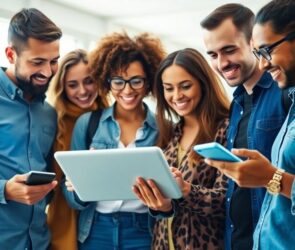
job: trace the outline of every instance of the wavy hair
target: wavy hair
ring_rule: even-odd
[[[57,142],[65,148],[63,137],[67,129],[64,120],[64,118],[67,113],[67,105],[70,101],[67,97],[65,90],[65,81],[66,75],[70,68],[82,62],[87,65],[88,63],[87,51],[81,49],[77,49],[66,54],[63,58],[59,64],[58,70],[56,74],[51,81],[50,86],[48,92],[48,97],[49,101],[55,108],[57,112],[58,118],[58,127]],[[104,108],[108,106],[108,102],[106,97],[98,94],[96,101],[98,108]]]
[[[157,71],[155,79],[154,91],[157,101],[157,119],[160,133],[157,145],[164,149],[174,136],[173,131],[173,117],[177,117],[181,122],[184,119],[176,113],[169,105],[165,99],[162,79],[162,75],[166,68],[170,67],[172,65],[177,65],[181,67],[185,70],[192,76],[199,81],[201,92],[201,99],[195,110],[195,117],[199,120],[200,130],[197,136],[194,140],[194,144],[207,142],[213,140],[218,128],[218,124],[229,115],[229,101],[222,84],[205,59],[197,50],[189,48],[170,53],[161,63]]]

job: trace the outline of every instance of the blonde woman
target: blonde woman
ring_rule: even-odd
[[[70,142],[74,125],[78,117],[85,112],[107,107],[107,100],[98,94],[98,84],[91,76],[86,51],[79,49],[66,54],[60,63],[58,72],[51,82],[48,96],[49,100],[56,109],[58,116],[58,129],[56,139],[54,146],[54,151],[65,150],[70,150]],[[61,192],[60,185],[55,190],[53,199],[49,206],[48,213],[48,223],[52,236],[50,250],[73,250],[77,249],[76,211],[70,208],[67,204]],[[57,176],[58,181],[60,184],[63,174],[55,160],[52,164]]]

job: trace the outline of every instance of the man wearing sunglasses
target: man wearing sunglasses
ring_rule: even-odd
[[[269,73],[259,70],[258,62],[252,52],[251,42],[253,23],[254,25],[254,13],[248,8],[239,4],[226,4],[217,8],[203,20],[201,24],[204,29],[204,37],[205,45],[213,67],[218,74],[225,79],[229,86],[236,88],[231,106],[230,122],[227,137],[227,146],[229,150],[234,147],[239,148],[255,149],[261,151],[269,160],[271,155],[271,146],[282,125],[287,113],[284,108],[282,102],[282,93]],[[238,187],[233,180],[229,179],[226,197],[226,217],[225,246],[226,250],[248,250],[252,248],[253,244],[253,233],[258,220],[266,189],[262,188],[251,189]]]
[[[231,178],[237,181],[239,186],[246,187],[265,187],[268,191],[265,197],[260,216],[254,235],[254,244],[253,249],[294,249],[295,243],[295,180],[295,107],[294,103],[295,99],[295,0],[273,0],[262,8],[257,14],[253,31],[253,42],[254,50],[253,52],[259,61],[259,67],[270,72],[273,78],[277,81],[280,88],[289,88],[289,96],[292,102],[288,115],[279,133],[274,142],[272,149],[272,163],[258,152],[244,149],[232,150],[236,155],[248,159],[241,163],[231,163],[206,160],[207,163],[216,167]]]

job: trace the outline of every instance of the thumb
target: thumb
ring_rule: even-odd
[[[18,174],[13,177],[13,178],[15,182],[23,183],[24,182],[27,180],[28,174],[24,174],[20,175]]]
[[[259,154],[258,151],[254,150],[242,149],[232,149],[231,152],[236,155],[242,157],[251,159],[255,159],[258,158]]]

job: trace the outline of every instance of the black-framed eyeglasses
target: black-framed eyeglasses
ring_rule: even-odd
[[[110,85],[111,89],[116,90],[123,90],[128,82],[129,84],[129,86],[134,90],[138,90],[144,87],[145,83],[145,78],[143,77],[136,76],[129,79],[126,79],[126,80],[120,77],[113,77],[108,80]]]
[[[258,49],[258,50],[254,48],[253,53],[258,60],[260,60],[261,57],[265,58],[268,62],[269,61],[272,59],[271,54],[274,48],[278,46],[282,43],[286,41],[287,41],[291,40],[295,38],[295,31],[294,31],[290,33],[283,38],[276,42],[268,46],[263,47]]]

